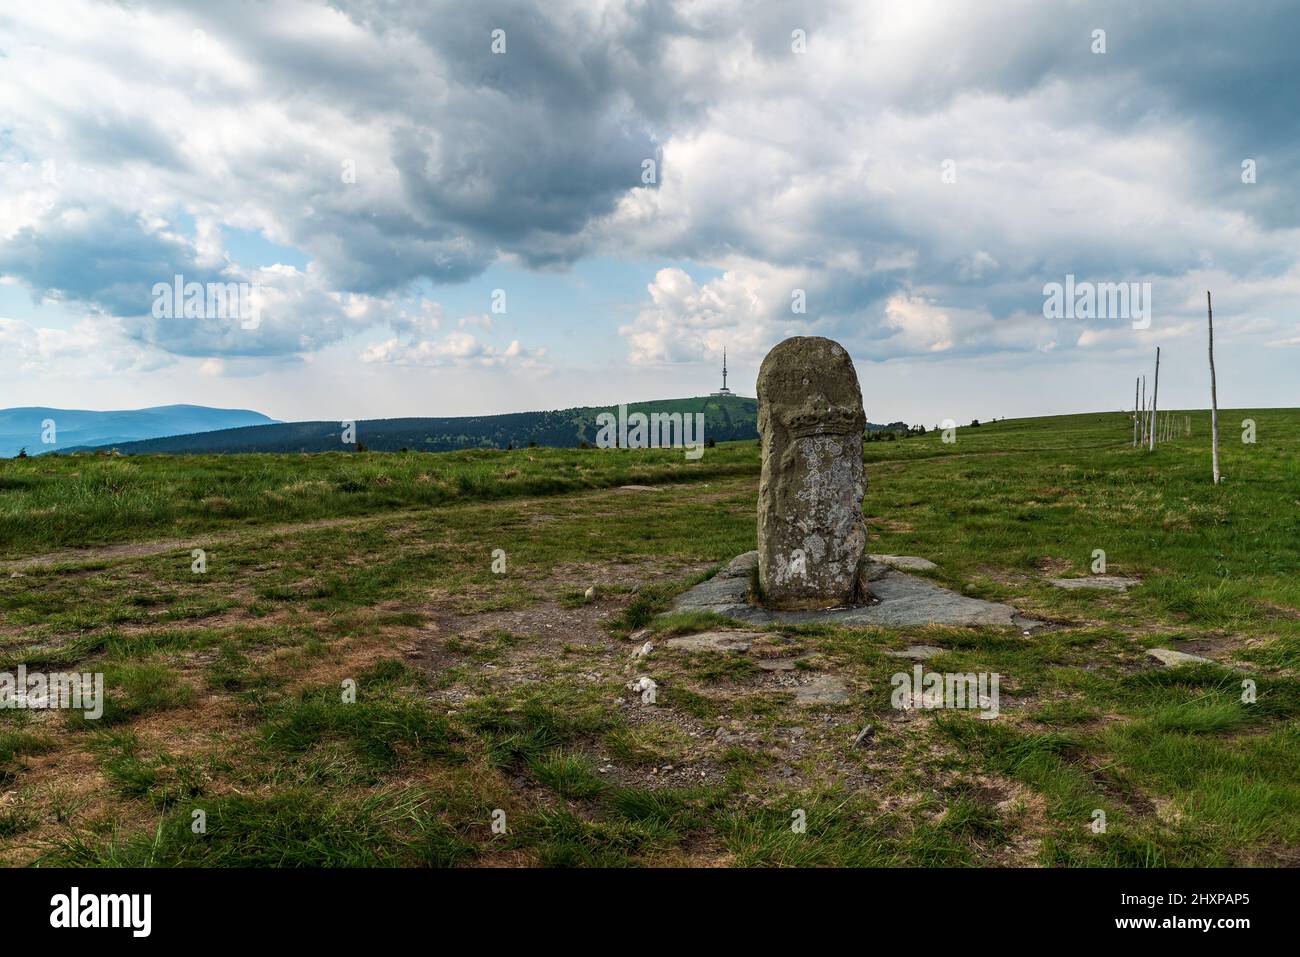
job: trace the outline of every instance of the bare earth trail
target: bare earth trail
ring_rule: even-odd
[[[745,477],[738,479],[667,483],[655,486],[624,486],[576,494],[556,495],[466,503],[456,502],[422,508],[380,512],[372,515],[267,525],[247,525],[207,534],[197,533],[190,537],[120,543],[77,549],[65,549],[21,558],[0,560],[0,573],[63,565],[90,564],[154,556],[197,548],[209,549],[216,545],[231,545],[267,537],[290,536],[296,533],[335,528],[356,528],[423,518],[445,509],[491,509],[505,507],[524,509],[541,514],[545,520],[544,504],[559,501],[585,503],[612,502],[636,494],[663,494],[675,489],[684,489],[695,501],[708,502],[727,496],[730,490],[756,484],[756,479]],[[724,490],[702,495],[696,490],[710,487]]]

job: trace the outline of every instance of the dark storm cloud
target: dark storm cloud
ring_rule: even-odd
[[[329,7],[291,2],[255,4],[159,3],[85,9],[103,21],[102,37],[69,39],[68,96],[51,100],[28,76],[25,97],[0,102],[11,113],[14,154],[66,153],[110,179],[107,187],[60,201],[83,212],[69,219],[37,204],[11,207],[18,227],[0,230],[0,270],[39,290],[129,316],[150,282],[206,264],[197,242],[141,221],[176,210],[268,232],[312,256],[312,289],[386,295],[404,291],[412,281],[466,282],[504,256],[534,267],[561,266],[588,255],[633,255],[789,271],[816,292],[827,316],[874,331],[891,296],[917,291],[1007,317],[1031,306],[1043,282],[1070,272],[1102,278],[1184,274],[1208,264],[1243,277],[1279,276],[1295,268],[1296,252],[1268,234],[1300,226],[1300,85],[1295,80],[1300,21],[1290,3],[872,4],[398,2],[340,0]],[[138,336],[178,351],[314,348],[343,336],[350,322],[325,308],[326,318],[297,338],[279,326],[257,337],[185,336],[145,321],[132,326]],[[13,14],[0,16],[0,50],[57,49],[59,38]],[[939,165],[953,157],[958,183],[938,186]],[[1258,183],[1241,184],[1244,159],[1257,161]],[[791,53],[793,29],[807,32],[808,53]],[[1106,54],[1091,52],[1093,29],[1106,30]],[[211,39],[211,51],[194,53],[194,29]],[[505,30],[506,53],[492,53],[494,29]],[[655,161],[656,182],[642,184],[643,161]],[[285,307],[318,308],[305,291]],[[356,164],[356,183],[340,178],[341,162]]]
[[[149,311],[152,303],[151,288],[157,282],[170,282],[177,271],[196,281],[217,281],[217,271],[197,265],[191,245],[178,236],[146,229],[136,216],[110,207],[89,208],[65,206],[54,209],[38,226],[25,226],[0,243],[0,275],[20,276],[37,296],[79,300],[96,304],[108,314],[123,316]]]

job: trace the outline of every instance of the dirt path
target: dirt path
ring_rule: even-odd
[[[479,502],[450,503],[423,509],[404,509],[371,515],[321,519],[295,523],[261,526],[243,526],[222,531],[196,532],[192,537],[114,544],[74,549],[65,549],[33,556],[0,561],[0,573],[10,573],[32,568],[154,556],[170,552],[225,545],[255,537],[282,535],[327,528],[362,525],[421,517],[431,512],[451,508],[498,508],[503,506],[527,509],[558,500],[601,500],[619,497],[662,494],[667,489],[715,487],[725,490],[701,497],[700,501],[712,501],[730,494],[732,487],[756,481],[756,477],[742,476],[696,482],[675,482],[652,486],[621,486],[560,495]]]
[[[402,513],[386,513],[382,516],[355,518],[327,519],[283,525],[243,528],[225,533],[213,534],[198,533],[191,539],[174,539],[135,543],[125,543],[78,549],[65,549],[36,556],[0,562],[0,571],[14,571],[67,563],[71,564],[151,556],[200,547],[209,548],[214,544],[225,544],[255,535],[272,535],[352,524],[359,524],[393,517]]]

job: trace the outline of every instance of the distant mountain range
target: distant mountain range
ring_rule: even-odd
[[[263,426],[277,421],[256,411],[220,409],[191,405],[170,405],[136,410],[110,411],[73,410],[44,407],[13,408],[0,410],[0,457],[13,457],[24,447],[29,455],[108,445],[122,445],[141,440],[246,426]],[[54,443],[46,442],[45,438],[54,438]]]
[[[465,417],[428,417],[355,421],[352,443],[343,443],[344,423],[335,421],[279,422],[257,412],[180,405],[121,412],[93,412],[35,408],[0,410],[0,454],[13,456],[23,446],[30,456],[47,452],[100,451],[115,449],[124,454],[172,454],[353,451],[359,447],[379,451],[450,451],[466,449],[538,446],[577,447],[585,442],[595,446],[599,427],[596,417],[605,412],[618,416],[618,405]],[[757,399],[713,395],[627,404],[627,413],[704,413],[704,439],[723,441],[757,438]],[[55,421],[57,445],[41,443],[43,421]],[[906,430],[905,423],[867,424],[867,431]]]
[[[585,442],[595,445],[598,431],[597,416],[604,411],[618,416],[617,405],[463,417],[428,417],[355,421],[355,443],[375,451],[449,451],[466,449],[538,446],[576,447]],[[338,421],[303,422],[266,424],[122,443],[105,443],[101,448],[114,447],[123,454],[183,453],[319,452],[353,450],[357,445],[343,443],[344,424]],[[704,438],[722,441],[757,437],[757,399],[734,396],[706,396],[627,404],[627,413],[704,413],[705,421]]]

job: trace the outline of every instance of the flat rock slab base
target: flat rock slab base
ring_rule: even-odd
[[[798,611],[773,610],[751,604],[748,600],[749,585],[758,557],[755,550],[739,556],[716,575],[679,596],[672,605],[672,612],[706,611],[751,624],[782,624],[823,623],[847,626],[893,625],[904,626],[932,624],[949,625],[983,625],[1031,629],[1044,623],[1023,617],[1009,605],[966,597],[918,576],[907,574],[880,561],[866,569],[871,592],[877,601],[869,605]],[[925,560],[900,556],[870,556],[915,568],[934,567]]]

